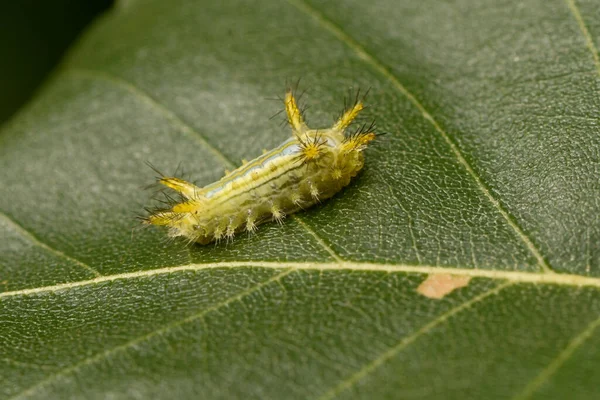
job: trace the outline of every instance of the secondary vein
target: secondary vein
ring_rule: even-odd
[[[314,19],[338,39],[356,52],[359,57],[391,82],[395,88],[409,100],[421,113],[424,119],[431,123],[447,144],[457,160],[474,180],[476,185],[484,195],[499,212],[537,260],[541,270],[546,273],[555,273],[552,269],[533,242],[502,205],[499,200],[494,197],[479,175],[468,162],[455,142],[418,100],[381,61],[371,54],[360,44],[329,19],[325,15],[301,0],[288,0],[288,2]]]

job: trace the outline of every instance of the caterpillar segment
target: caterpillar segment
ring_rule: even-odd
[[[311,206],[333,196],[349,183],[364,166],[363,152],[376,137],[374,124],[363,126],[352,132],[347,132],[350,125],[364,108],[362,100],[357,100],[345,110],[331,128],[321,129],[310,129],[306,124],[292,92],[288,90],[284,99],[285,109],[292,136],[277,147],[250,161],[244,161],[242,166],[226,174],[223,178],[202,188],[176,177],[161,177],[158,182],[181,195],[183,201],[172,205],[171,209],[157,211],[145,218],[144,223],[168,227],[170,237],[185,237],[188,241],[204,244],[222,240],[231,241],[238,232],[254,233],[260,224],[272,221],[282,224],[286,216]]]

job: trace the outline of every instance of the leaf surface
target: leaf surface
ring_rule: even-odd
[[[308,1],[210,2],[124,1],[93,25],[33,102],[0,132],[0,233],[0,397],[13,399],[250,398],[457,398],[598,398],[600,353],[600,124],[599,9],[593,0],[461,1]],[[151,196],[142,188],[154,179],[146,161],[171,174],[180,163],[198,185],[209,184],[229,169],[288,138],[290,132],[269,118],[281,105],[271,100],[299,77],[307,91],[309,125],[330,126],[350,88],[370,88],[368,116],[386,133],[366,153],[366,167],[347,189],[323,204],[287,219],[283,227],[267,223],[254,235],[216,246],[190,246],[166,241],[163,230],[137,230],[134,218]]]

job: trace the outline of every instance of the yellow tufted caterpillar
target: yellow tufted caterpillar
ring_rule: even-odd
[[[364,165],[363,151],[376,136],[374,123],[362,126],[353,132],[346,132],[351,123],[364,108],[362,99],[356,98],[352,104],[346,108],[333,126],[326,129],[310,129],[306,124],[292,92],[287,90],[284,101],[285,109],[293,135],[276,148],[263,154],[255,159],[228,173],[220,180],[202,188],[178,178],[161,176],[157,181],[181,195],[181,201],[167,208],[153,211],[142,221],[147,224],[169,227],[169,237],[184,237],[190,241],[205,244],[225,238],[231,240],[238,231],[254,232],[259,224],[272,220],[281,224],[285,216],[311,206],[323,199],[329,198],[346,186]]]

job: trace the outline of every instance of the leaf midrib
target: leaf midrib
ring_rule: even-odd
[[[143,335],[134,338],[122,344],[95,354],[58,371],[52,374],[14,396],[10,400],[21,399],[36,392],[45,386],[88,365],[101,361],[118,352],[127,350],[138,344],[167,332],[174,328],[203,317],[208,314],[236,301],[240,301],[247,296],[274,282],[278,281],[283,277],[299,270],[298,268],[288,267],[281,272],[264,281],[252,286],[221,302],[200,312],[162,326]],[[319,399],[325,400],[333,398],[338,394],[348,389],[421,337],[458,313],[518,282],[505,281],[505,282],[474,297],[452,308],[445,313],[433,319],[412,334],[399,340],[397,344],[388,349],[325,392]],[[540,385],[557,371],[577,348],[582,345],[600,324],[600,318],[593,321],[562,350],[525,388],[517,397],[535,392]],[[522,275],[544,277],[545,280],[562,276],[558,274],[532,273],[514,273]],[[182,267],[165,268],[166,272],[171,273],[176,269],[181,270]],[[600,279],[593,279],[596,287],[600,287]],[[438,267],[428,267],[435,271],[440,271]],[[153,275],[140,271],[138,275]],[[338,268],[340,264],[329,264]],[[101,277],[94,280],[101,280],[108,277]],[[280,267],[280,263],[270,263],[276,265]],[[197,265],[205,268],[207,265]],[[158,270],[144,272],[157,272]],[[575,278],[584,278],[579,276]]]
[[[10,297],[31,295],[48,292],[54,292],[119,280],[135,279],[162,275],[222,268],[236,269],[247,268],[290,269],[296,271],[304,270],[329,271],[376,272],[422,274],[446,274],[476,278],[483,278],[521,283],[536,284],[551,284],[578,287],[595,287],[600,289],[600,278],[569,274],[510,271],[491,269],[473,269],[433,266],[370,263],[362,262],[284,262],[262,261],[240,261],[233,262],[196,263],[109,275],[105,275],[92,279],[18,290],[0,293],[0,299]]]

